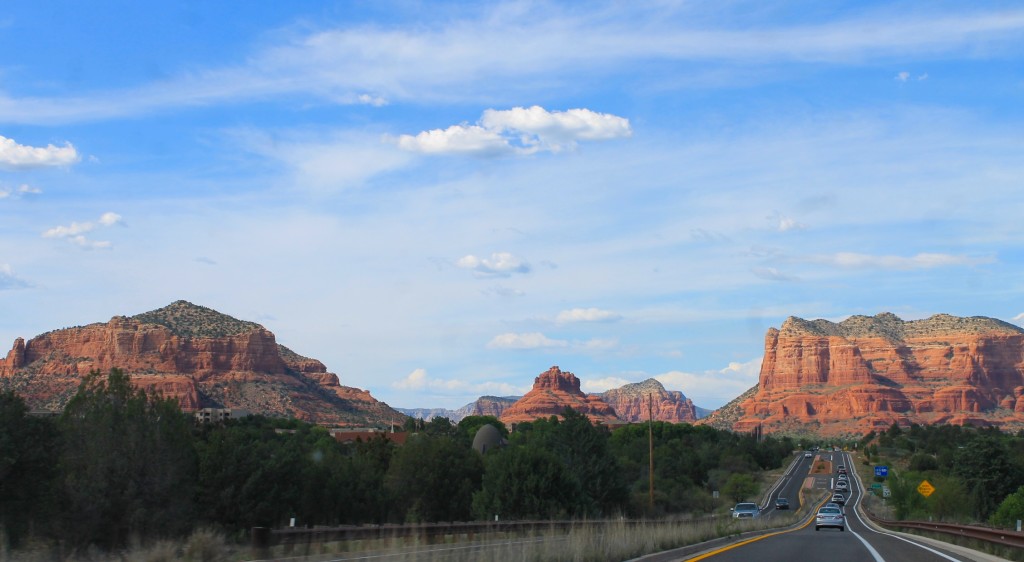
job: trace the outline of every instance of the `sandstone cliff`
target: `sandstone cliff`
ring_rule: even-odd
[[[374,399],[365,391],[340,385],[336,375],[328,372],[322,362],[301,356],[278,344],[273,334],[258,324],[246,322],[182,300],[166,307],[132,317],[115,316],[108,322],[48,332],[26,342],[19,337],[5,359],[0,360],[0,385],[22,394],[32,407],[59,411],[73,394],[82,377],[95,369],[105,373],[116,366],[131,375],[136,385],[178,398],[183,409],[190,410],[203,407],[231,407],[262,414],[294,417],[318,423],[340,425],[384,424],[404,416]]]
[[[536,378],[532,390],[511,406],[504,410],[500,418],[506,425],[548,417],[552,415],[561,415],[568,406],[586,415],[594,422],[612,423],[619,421],[614,410],[597,396],[588,396],[580,390],[580,380],[570,372],[563,372],[556,365]]]
[[[756,395],[742,403],[743,414],[733,428],[746,431],[761,424],[765,431],[815,428],[823,434],[860,433],[889,427],[893,422],[990,424],[1012,427],[1024,425],[1024,330],[1002,321],[981,317],[963,318],[940,314],[924,320],[906,322],[887,312],[873,317],[855,316],[837,324],[823,320],[808,321],[791,316],[780,329],[770,328],[765,337],[765,352]]]
[[[616,389],[612,389],[597,396],[611,406],[621,420],[629,422],[641,422],[647,420],[649,406],[654,420],[676,423],[697,421],[698,417],[696,408],[691,400],[678,391],[667,391],[661,383],[652,378],[639,383],[628,384]]]

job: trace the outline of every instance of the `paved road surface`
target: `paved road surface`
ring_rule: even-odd
[[[816,532],[813,522],[798,530],[776,534],[707,553],[685,558],[692,561],[705,560],[709,562],[810,562],[819,560],[833,562],[943,562],[967,560],[947,550],[886,533],[874,531],[861,520],[855,509],[862,496],[863,486],[853,469],[852,460],[847,453],[827,452],[818,454],[824,460],[833,460],[833,468],[842,463],[851,469],[850,482],[851,493],[846,509],[846,529],[844,533],[837,529],[823,528]],[[779,493],[790,494],[791,499],[797,497],[791,486],[801,484],[811,463],[807,458],[793,469],[792,481],[783,486],[781,491],[773,494],[771,505]],[[816,477],[816,485],[832,485],[835,474],[830,477]],[[771,507],[762,514],[770,515]]]

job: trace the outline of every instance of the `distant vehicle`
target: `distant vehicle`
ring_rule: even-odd
[[[844,495],[840,493],[834,493],[831,499],[831,502],[836,503],[840,505],[845,505],[846,499]]]
[[[840,480],[836,482],[835,487],[836,490],[841,490],[845,491],[849,489],[848,482],[845,480]]]
[[[790,504],[787,498],[781,498],[781,497],[775,500],[775,509],[780,510],[786,510],[790,509]]]
[[[844,506],[839,505],[838,503],[832,502],[831,501],[827,503],[822,507],[833,507],[838,508],[842,510]]]
[[[804,458],[813,458],[813,454],[810,452],[805,452],[804,454]]]
[[[840,473],[838,476],[838,480],[843,481],[847,480],[848,478],[847,474],[843,473]]]
[[[755,518],[759,516],[760,511],[756,503],[738,503],[731,509],[733,518]]]
[[[826,506],[819,509],[816,515],[815,522],[815,530],[817,531],[824,527],[836,527],[845,532],[845,519],[842,510],[837,507],[828,507]]]
[[[847,470],[845,466],[843,465],[839,465],[837,468],[837,472],[840,474],[847,474]]]

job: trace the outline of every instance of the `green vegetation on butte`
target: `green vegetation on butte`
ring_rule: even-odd
[[[240,320],[206,307],[196,305],[184,300],[178,300],[165,307],[130,317],[140,323],[155,324],[166,327],[176,335],[183,337],[220,337],[233,336],[264,328],[257,323]]]

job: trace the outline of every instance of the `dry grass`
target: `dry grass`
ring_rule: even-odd
[[[137,544],[121,551],[113,552],[105,552],[93,547],[86,550],[70,553],[62,552],[58,546],[46,543],[33,542],[15,551],[0,550],[0,562],[172,562],[176,561],[195,562],[233,562],[247,558],[248,552],[228,543],[223,535],[209,529],[199,529],[186,539],[177,541],[163,540],[145,544]]]

